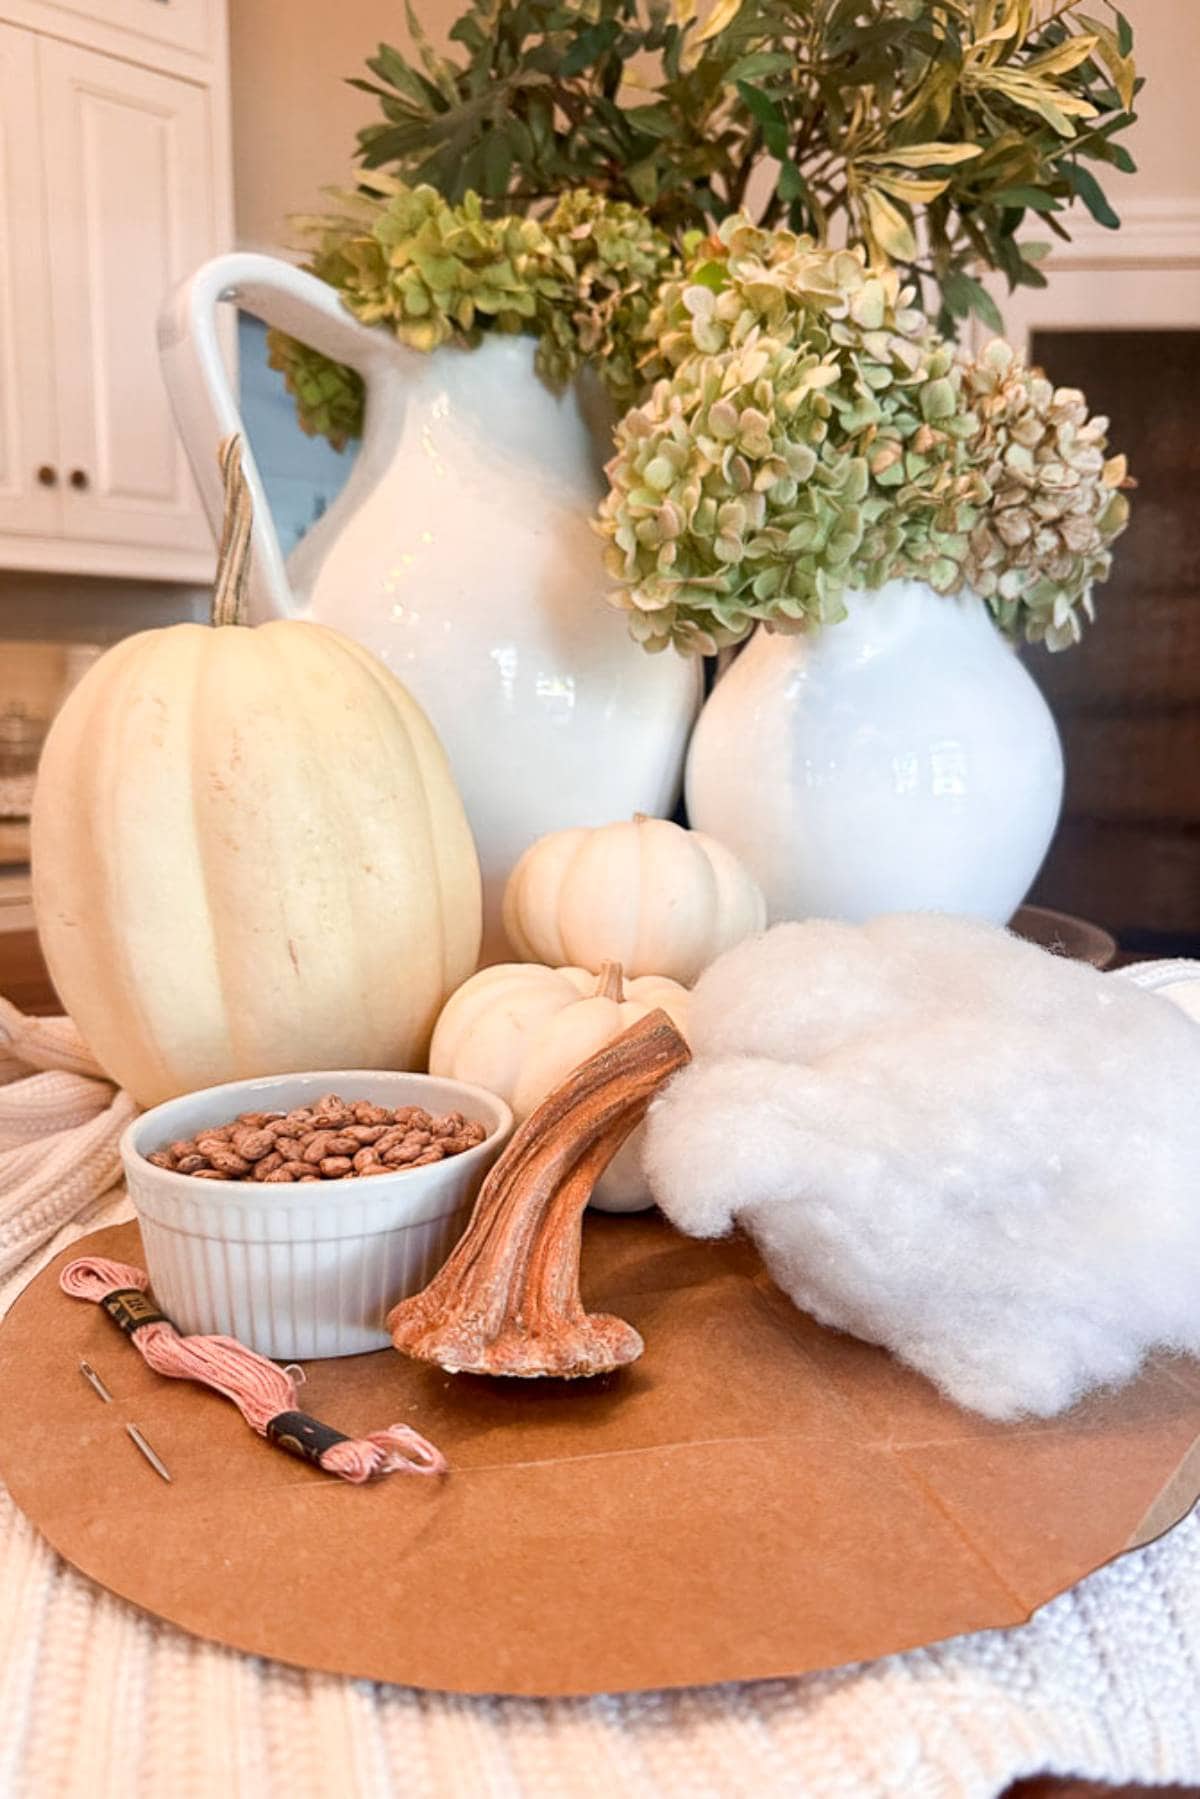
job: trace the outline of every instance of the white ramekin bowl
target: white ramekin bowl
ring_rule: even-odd
[[[512,1128],[512,1113],[500,1098],[480,1087],[421,1074],[379,1071],[336,1070],[238,1081],[191,1093],[151,1108],[127,1126],[120,1147],[128,1188],[138,1214],[152,1293],[163,1311],[183,1334],[227,1334],[272,1359],[312,1359],[365,1352],[388,1346],[385,1315],[400,1298],[422,1290],[462,1233],[481,1182]],[[436,1114],[457,1110],[488,1127],[482,1144],[440,1162],[367,1179],[288,1185],[196,1180],[146,1161],[147,1154],[209,1126],[228,1123],[243,1111],[286,1111],[328,1093],[396,1108],[417,1104]]]

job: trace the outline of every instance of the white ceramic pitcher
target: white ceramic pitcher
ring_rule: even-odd
[[[392,668],[428,712],[449,755],[478,844],[484,879],[485,962],[506,956],[498,915],[503,884],[520,854],[538,835],[571,825],[596,825],[641,812],[669,815],[679,794],[684,752],[699,701],[700,664],[671,655],[650,657],[629,639],[622,616],[607,605],[600,544],[588,522],[602,493],[610,420],[604,400],[582,382],[557,395],[534,374],[534,339],[492,333],[471,351],[449,346],[427,355],[400,346],[386,329],[364,327],[345,310],[331,287],[275,258],[239,252],[209,261],[175,293],[160,320],[160,351],[178,424],[215,530],[223,511],[216,447],[230,431],[244,431],[219,348],[218,306],[229,301],[359,372],[368,390],[363,444],[344,490],[284,563],[249,447],[244,460],[255,509],[250,616],[309,616],[361,640]]]

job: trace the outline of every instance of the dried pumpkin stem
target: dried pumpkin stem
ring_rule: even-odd
[[[387,1320],[397,1350],[451,1371],[502,1375],[579,1377],[605,1372],[638,1358],[644,1345],[636,1330],[617,1317],[585,1312],[579,1286],[582,1217],[596,1181],[664,1083],[690,1059],[687,1045],[664,1012],[655,1010],[575,1070],[520,1127],[482,1186],[469,1227],[442,1269],[423,1292],[397,1304]]]
[[[242,464],[242,440],[239,434],[232,434],[222,441],[218,453],[224,484],[224,509],[217,570],[210,619],[212,626],[248,624],[247,594],[253,510],[251,496]]]
[[[594,997],[609,999],[619,1004],[623,1003],[625,998],[623,983],[623,965],[618,961],[604,961],[599,969]]]

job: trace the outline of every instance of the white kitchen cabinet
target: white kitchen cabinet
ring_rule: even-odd
[[[208,550],[209,533],[173,422],[158,366],[155,323],[162,297],[216,248],[212,185],[202,175],[210,166],[208,96],[199,86],[74,46],[46,40],[39,47],[48,212],[55,225],[49,248],[64,534],[75,539]]]
[[[82,33],[89,42],[89,28],[97,25],[111,28],[158,45],[168,45],[205,55],[211,50],[214,8],[210,0],[42,0],[42,10],[48,15],[62,15],[58,27],[66,36],[77,37]]]
[[[109,0],[94,11],[102,50],[71,39],[88,20],[72,6],[38,4],[35,29],[0,20],[0,567],[202,582],[213,572],[212,540],[173,422],[158,363],[155,323],[163,298],[191,269],[229,244],[230,230],[227,87],[222,66],[202,60],[216,16],[212,0]],[[140,24],[146,10],[170,14],[178,47],[157,50]]]
[[[0,533],[49,533],[58,529],[59,499],[50,483],[55,480],[56,443],[41,168],[36,42],[32,34],[0,23]]]

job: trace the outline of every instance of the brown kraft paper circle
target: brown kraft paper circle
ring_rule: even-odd
[[[196,1635],[302,1667],[451,1691],[563,1696],[781,1676],[862,1660],[982,1628],[1013,1625],[1096,1566],[1177,1520],[1200,1491],[1200,1364],[1161,1359],[1121,1394],[1098,1396],[1060,1420],[1001,1427],[959,1411],[881,1351],[816,1326],[774,1289],[747,1244],[682,1240],[657,1216],[587,1219],[584,1264],[587,1303],[627,1318],[647,1341],[642,1361],[607,1378],[569,1383],[453,1377],[386,1352],[310,1365],[304,1409],[349,1433],[408,1421],[443,1448],[453,1472],[439,1481],[399,1475],[356,1489],[270,1448],[219,1395],[155,1376],[96,1306],[61,1295],[57,1272],[74,1255],[94,1253],[143,1264],[136,1225],[113,1227],[74,1244],[28,1287],[0,1329],[0,1470],[16,1501],[66,1560],[113,1592]],[[139,1424],[175,1478],[166,1486],[125,1436],[126,1421]],[[77,1370],[82,1357],[97,1369],[115,1399],[103,1405]]]

